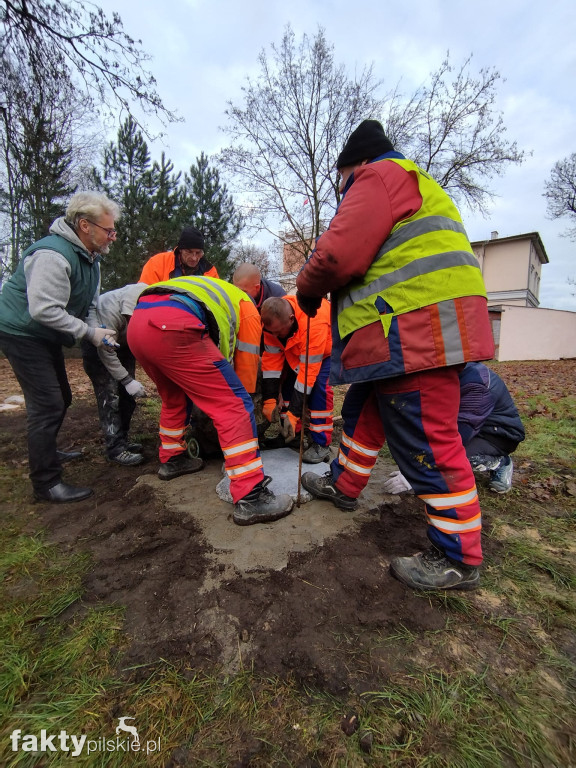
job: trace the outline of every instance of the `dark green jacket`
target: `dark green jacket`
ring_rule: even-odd
[[[98,287],[100,271],[98,259],[94,259],[86,250],[57,234],[52,234],[34,243],[25,251],[15,272],[5,284],[0,297],[0,331],[13,335],[44,339],[50,342],[70,347],[74,345],[76,339],[71,334],[62,332],[42,324],[32,318],[29,311],[24,263],[26,257],[39,250],[52,250],[64,256],[70,265],[70,295],[65,308],[67,313],[77,318],[84,319]]]

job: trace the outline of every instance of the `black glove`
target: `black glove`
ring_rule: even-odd
[[[304,296],[297,290],[296,295],[297,301],[300,308],[305,314],[312,318],[316,316],[318,308],[320,307],[322,301],[322,297],[310,297]]]

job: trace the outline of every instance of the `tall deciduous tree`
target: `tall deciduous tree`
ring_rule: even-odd
[[[230,258],[233,269],[244,263],[248,263],[253,264],[258,267],[263,277],[267,277],[278,272],[278,266],[276,256],[272,251],[271,247],[267,249],[248,242],[241,242],[233,247]]]
[[[495,108],[497,86],[501,76],[496,70],[482,68],[476,76],[470,72],[471,58],[467,59],[456,72],[448,56],[437,70],[430,74],[429,81],[408,98],[402,97],[397,89],[387,101],[385,124],[387,134],[396,148],[408,156],[425,170],[457,201],[485,214],[487,201],[493,197],[488,185],[491,178],[503,174],[509,165],[523,163],[525,152],[519,151],[516,142],[507,142],[503,117]]]
[[[156,90],[155,78],[144,68],[149,56],[141,49],[140,44],[125,32],[119,14],[115,12],[109,18],[98,6],[77,0],[0,0],[0,39],[2,43],[2,57],[28,64],[39,88],[48,80],[56,79],[64,71],[78,77],[87,92],[99,103],[111,108],[119,106],[129,112],[131,103],[138,102],[144,111],[153,112],[172,120],[175,116],[165,108]]]
[[[576,240],[576,152],[571,155],[557,162],[552,169],[549,180],[545,184],[545,191],[543,195],[547,200],[547,212],[551,219],[567,218],[570,223],[569,227],[565,234],[571,239]]]
[[[93,145],[94,137],[84,133],[86,106],[75,101],[73,85],[64,73],[56,80],[47,81],[40,93],[34,90],[34,80],[25,66],[14,66],[7,60],[0,72],[0,229],[3,238],[9,243],[10,263],[5,265],[5,271],[12,272],[15,268],[22,249],[47,233],[50,223],[63,212],[67,198],[73,192],[87,157],[88,147]]]
[[[258,227],[270,231],[280,224],[286,231],[286,241],[307,242],[318,235],[332,215],[337,197],[335,166],[336,157],[349,133],[362,118],[378,116],[381,106],[374,96],[378,83],[374,80],[371,66],[354,78],[348,76],[343,65],[335,64],[332,46],[328,44],[322,29],[312,38],[305,34],[298,43],[291,28],[287,27],[279,47],[272,45],[270,59],[263,50],[259,56],[260,74],[255,80],[248,79],[244,92],[244,104],[240,106],[229,103],[226,113],[229,119],[225,130],[232,140],[232,146],[221,153],[220,159],[224,166],[240,180],[240,186],[249,202],[249,210]]]
[[[522,163],[525,154],[514,143],[506,141],[503,117],[495,108],[496,89],[501,76],[495,70],[481,69],[478,75],[471,75],[469,58],[454,75],[448,56],[426,84],[407,97],[400,94],[398,87],[385,97],[379,97],[381,83],[375,81],[372,66],[351,80],[342,65],[337,65],[322,28],[312,40],[305,34],[299,44],[288,27],[279,47],[272,45],[270,59],[264,51],[260,55],[260,73],[256,80],[247,79],[242,106],[229,104],[227,130],[233,145],[221,153],[221,163],[240,178],[252,217],[262,230],[280,225],[285,230],[284,241],[307,251],[333,213],[339,198],[334,167],[337,156],[351,131],[365,118],[381,118],[394,145],[425,169],[458,201],[483,212],[491,195],[489,179],[504,172],[510,163]]]
[[[232,247],[243,227],[243,221],[225,184],[222,183],[218,170],[209,164],[208,156],[202,153],[185,177],[187,204],[189,213],[188,220],[203,232],[205,239],[205,255],[208,260],[215,264],[221,277],[229,277],[233,265],[229,258]]]

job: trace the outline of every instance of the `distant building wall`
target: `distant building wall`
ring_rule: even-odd
[[[500,361],[527,360],[555,360],[563,358],[576,358],[576,312],[540,308],[522,307],[507,305],[502,307],[499,320],[495,317],[496,313],[490,312],[497,350],[496,359]]]
[[[529,270],[529,243],[517,242],[507,243],[507,247],[498,249],[494,243],[489,243],[484,254],[483,275],[488,292],[496,292],[523,288],[527,285]]]

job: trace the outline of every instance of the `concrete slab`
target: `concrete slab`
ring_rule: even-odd
[[[265,474],[272,477],[272,481],[268,487],[277,495],[288,494],[296,501],[298,494],[298,479],[299,453],[287,447],[278,449],[263,451],[261,453]],[[230,493],[230,479],[225,475],[216,487],[216,493],[224,501],[232,504],[232,497]],[[302,475],[306,472],[313,472],[319,475],[325,474],[330,468],[329,463],[324,462],[319,464],[302,464]],[[302,487],[300,497],[300,504],[311,501],[312,496]]]
[[[236,526],[232,519],[233,506],[219,497],[214,489],[221,480],[222,461],[210,461],[201,473],[177,478],[168,482],[159,480],[156,474],[147,474],[140,477],[136,487],[146,485],[166,506],[194,519],[207,543],[213,567],[207,574],[203,590],[215,588],[233,575],[245,574],[256,578],[259,572],[286,568],[291,553],[305,552],[321,547],[326,540],[359,527],[365,520],[372,520],[379,515],[379,507],[384,502],[397,503],[399,498],[381,492],[382,482],[396,466],[379,459],[367,487],[359,499],[359,508],[352,513],[338,509],[328,502],[314,499],[294,509],[290,515],[273,523],[248,526]],[[320,475],[327,470],[328,464],[312,465]],[[265,452],[265,465],[269,468],[271,464],[267,457]],[[283,473],[276,471],[278,477]]]

